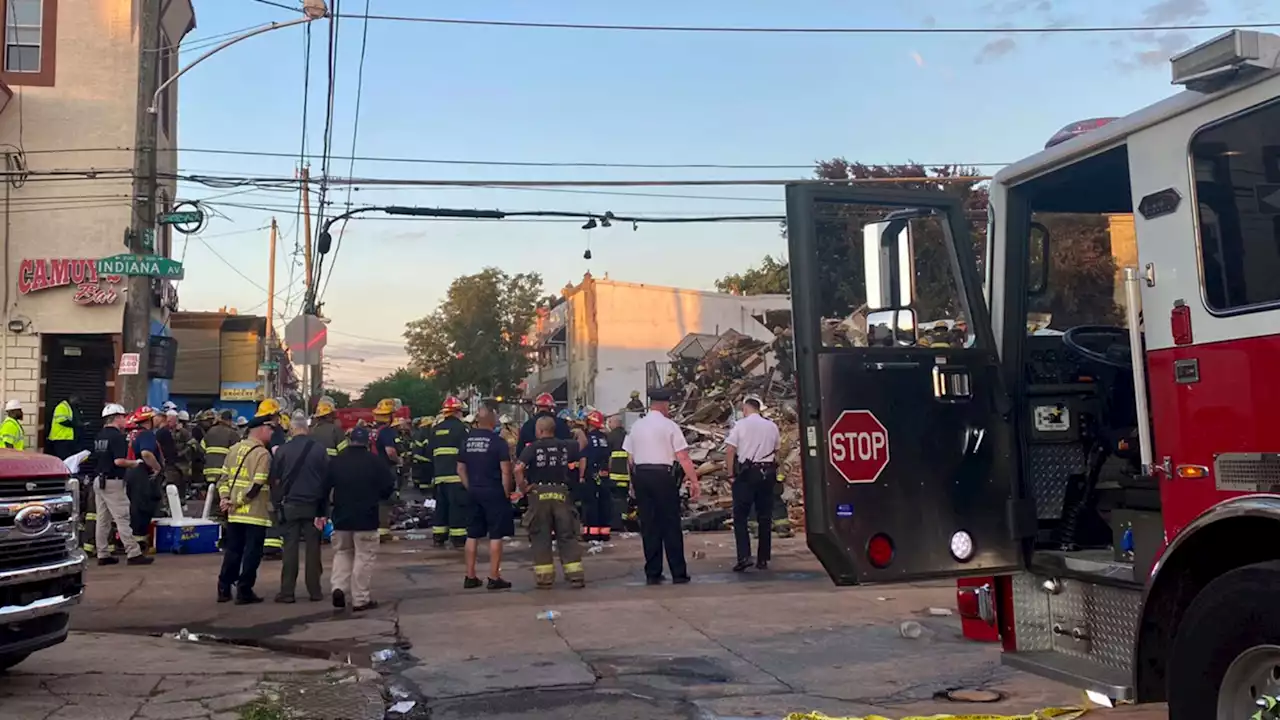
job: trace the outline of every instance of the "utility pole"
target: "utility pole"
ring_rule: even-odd
[[[313,280],[311,222],[309,191],[309,166],[303,166],[300,171],[304,230],[304,241],[305,279],[306,297],[310,297],[310,293]]]
[[[132,190],[132,219],[127,241],[129,251],[135,254],[155,253],[156,202],[158,189],[156,149],[159,116],[150,110],[159,82],[159,53],[161,34],[162,0],[141,0],[139,18],[139,54],[133,185]],[[123,332],[123,352],[139,354],[138,374],[120,376],[121,396],[126,407],[137,407],[147,403],[149,380],[148,350],[151,318],[151,277],[142,275],[128,277]]]
[[[267,291],[268,295],[266,307],[266,335],[264,343],[264,354],[263,361],[264,366],[271,362],[273,345],[274,331],[275,270],[278,226],[275,218],[273,216],[270,227],[268,287]],[[274,397],[278,394],[273,386],[266,388],[268,397]],[[264,380],[272,375],[272,371],[263,369]]]

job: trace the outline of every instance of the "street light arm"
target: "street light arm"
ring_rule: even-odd
[[[275,22],[254,29],[221,43],[205,53],[189,64],[179,70],[161,83],[155,91],[151,105],[148,109],[149,114],[158,114],[159,100],[163,92],[183,75],[210,57],[225,49],[246,39],[278,29],[305,24],[314,21],[317,17],[306,16],[301,18],[283,23]]]

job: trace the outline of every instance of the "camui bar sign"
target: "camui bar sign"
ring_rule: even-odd
[[[889,438],[887,430],[871,411],[865,410],[844,410],[832,425],[828,434],[829,461],[849,484],[874,483],[889,462]]]

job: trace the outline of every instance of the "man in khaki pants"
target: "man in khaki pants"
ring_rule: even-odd
[[[124,479],[125,471],[137,465],[142,461],[128,459],[128,442],[123,430],[127,413],[122,406],[112,403],[105,406],[102,415],[104,426],[95,439],[93,454],[94,470],[93,476],[96,522],[94,543],[99,565],[118,564],[118,559],[111,556],[110,534],[113,523],[126,549],[128,565],[145,565],[153,563],[153,558],[144,555],[131,530],[128,499]]]
[[[333,607],[341,609],[347,606],[349,594],[353,612],[359,612],[377,607],[377,603],[370,598],[370,586],[379,544],[379,504],[390,498],[395,488],[395,478],[389,465],[369,449],[370,435],[368,428],[356,427],[352,431],[346,447],[330,460],[325,484],[332,495],[331,519],[334,529],[332,540],[334,554],[331,578]]]

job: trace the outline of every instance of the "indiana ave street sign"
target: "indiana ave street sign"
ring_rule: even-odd
[[[165,257],[146,255],[123,254],[99,259],[96,264],[98,273],[102,275],[147,276],[165,279],[180,280],[184,278],[184,269],[182,263]]]
[[[202,212],[198,210],[193,210],[189,211],[175,211],[162,214],[159,218],[159,223],[163,225],[179,225],[196,224],[201,222],[203,218]]]

